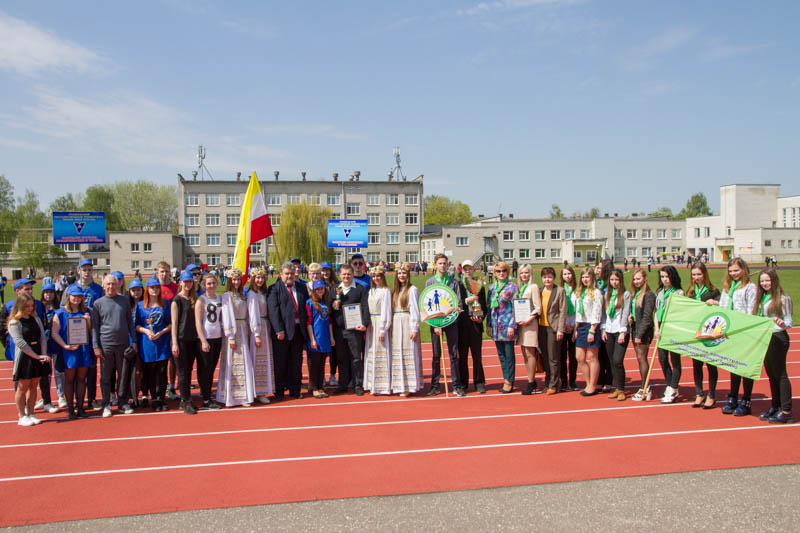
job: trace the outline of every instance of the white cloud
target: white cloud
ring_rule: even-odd
[[[770,47],[770,43],[766,43],[751,45],[734,45],[720,39],[716,39],[711,41],[705,50],[701,53],[700,58],[705,61],[717,61],[748,54]]]
[[[505,11],[549,5],[569,5],[581,3],[586,0],[497,0],[489,2],[481,2],[471,7],[458,10],[457,13],[464,16],[478,16],[487,14],[498,11]]]
[[[658,95],[670,93],[674,91],[678,88],[677,84],[670,82],[652,82],[645,85],[642,91],[644,95]]]
[[[668,30],[650,39],[645,43],[630,50],[622,59],[622,64],[628,68],[635,70],[645,70],[651,68],[654,62],[661,56],[668,54],[690,42],[695,37],[696,33],[694,29],[686,27],[676,27]]]
[[[0,137],[0,146],[4,146],[12,148],[25,150],[30,151],[42,152],[46,149],[44,147],[38,144],[32,143],[24,140],[5,137]]]
[[[52,33],[19,19],[0,12],[0,69],[20,73],[28,76],[47,71],[73,71],[81,73],[96,73],[105,69],[109,63],[105,57],[79,44],[60,38]]]

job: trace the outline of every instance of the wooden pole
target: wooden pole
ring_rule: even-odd
[[[653,350],[650,357],[648,372],[644,383],[642,388],[644,392],[646,400],[647,393],[647,389],[649,385],[650,376],[654,365],[654,361],[657,350],[657,339],[653,339],[656,341],[653,346]],[[658,322],[654,319],[654,323],[658,326]]]
[[[444,356],[445,332],[443,328],[441,328],[442,334],[439,339],[440,345],[440,351],[441,355],[440,360],[442,365],[442,369],[444,381],[444,385],[446,397],[449,397],[449,394],[447,378],[447,364],[446,362],[447,360]],[[448,352],[448,359],[449,357],[449,350]]]

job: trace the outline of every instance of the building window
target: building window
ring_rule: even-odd
[[[530,258],[530,249],[525,248],[527,249],[519,249],[518,254],[519,252],[519,259],[522,260],[529,260]]]
[[[380,260],[380,253],[378,252],[368,252],[367,255],[367,261],[371,262],[379,262]]]
[[[456,246],[469,246],[469,237],[464,236],[458,237],[458,235],[455,239],[456,242]]]
[[[278,193],[267,193],[266,196],[266,205],[273,206],[281,206],[281,195]]]
[[[667,238],[667,230],[665,229],[658,229],[657,232],[657,239],[662,240]]]
[[[672,229],[671,232],[671,238],[674,239],[680,239],[681,237],[681,230],[679,229]]]
[[[272,227],[276,227],[280,226],[281,222],[282,215],[280,214],[269,214],[270,222]]]
[[[561,249],[557,248],[551,248],[550,251],[550,255],[551,259],[560,259],[561,257]]]
[[[530,232],[527,230],[521,230],[517,233],[519,234],[519,240],[523,242],[531,241],[530,240]]]
[[[346,215],[349,216],[358,216],[360,213],[360,203],[352,203],[348,202],[347,204],[346,202]]]
[[[566,240],[570,240],[574,239],[575,234],[575,230],[565,230],[564,233],[564,239]]]
[[[637,248],[627,248],[626,251],[626,256],[629,257],[637,257]]]
[[[152,243],[150,242],[146,242],[142,244],[143,248],[143,252],[146,253],[152,253]]]
[[[199,206],[199,194],[197,193],[186,193],[185,196],[185,202],[186,206]]]
[[[207,234],[206,237],[206,245],[209,246],[220,246],[220,234]]]
[[[251,244],[250,249],[250,253],[253,254],[261,254],[262,252],[262,243],[260,242],[256,242]]]
[[[551,230],[551,234],[550,239],[553,240],[561,240],[561,231],[559,230]]]
[[[414,193],[410,194],[406,193],[408,194],[405,194],[405,205],[408,206],[417,206],[419,202],[418,201],[418,194]]]
[[[226,193],[226,206],[237,207],[241,205],[240,200],[240,194],[236,193]]]
[[[391,263],[395,263],[399,261],[399,252],[386,252],[387,262]]]
[[[150,260],[147,260],[143,261],[143,268],[146,270],[148,270],[152,269],[152,261]]]
[[[206,206],[219,206],[220,204],[220,195],[215,193],[214,194],[208,193],[205,196],[206,202]]]
[[[139,261],[137,260],[132,260],[130,264],[131,264],[131,268],[132,270],[136,270],[139,269]]]
[[[415,211],[411,213],[405,213],[405,221],[406,225],[418,225],[418,215]]]
[[[696,238],[700,238],[701,236],[701,228],[697,227],[698,228],[694,228],[694,237]]]
[[[198,234],[187,234],[185,235],[186,243],[189,246],[199,246],[200,244],[200,235]]]
[[[66,244],[60,245],[62,249],[66,252],[79,252],[80,250],[80,244],[76,244],[72,243],[74,244]]]
[[[226,240],[227,246],[236,246],[237,236],[237,234],[233,233],[227,233],[226,236]]]
[[[375,244],[380,244],[380,233],[378,232],[368,232],[368,244],[372,245]]]
[[[206,226],[219,226],[220,224],[220,215],[218,214],[206,214]]]
[[[651,248],[649,247],[642,247],[641,250],[642,256],[644,256],[646,257],[651,255]]]
[[[626,233],[626,238],[629,239],[637,239],[637,230],[633,229],[628,229]]]
[[[386,216],[386,225],[399,225],[399,214],[397,213],[387,213]]]
[[[514,258],[513,249],[503,249],[503,259],[508,260],[512,259]]]
[[[594,250],[587,250],[586,254],[588,262],[592,262],[596,260],[596,251]]]
[[[657,248],[657,253],[660,254],[666,252],[666,247],[660,246],[658,247]]]
[[[240,222],[240,215],[238,214],[227,214],[226,217],[226,225],[229,226],[238,226]]]
[[[380,214],[378,213],[368,213],[367,216],[368,221],[368,225],[380,225]]]
[[[288,194],[287,195],[287,205],[297,204],[301,203],[300,193],[290,193]]]
[[[386,244],[399,244],[399,236],[400,232],[387,232],[386,235]]]
[[[544,241],[545,239],[545,231],[543,230],[536,230],[535,233],[535,240],[538,241]]]
[[[419,234],[416,232],[406,232],[405,235],[405,244],[418,244],[419,242]]]
[[[575,262],[573,263],[580,263],[582,260],[582,251],[580,250],[575,250],[573,255],[574,257],[573,261]]]
[[[379,201],[380,195],[378,194],[368,194],[367,197],[367,205],[370,206],[376,206],[380,205],[380,199]]]
[[[652,230],[648,229],[643,229],[642,231],[641,238],[644,239],[652,239]],[[659,230],[659,235],[660,235],[662,231],[663,231],[665,236],[665,230]]]
[[[672,246],[671,248],[671,252],[676,253],[676,252],[680,252],[680,247],[678,246]]]
[[[614,237],[618,239],[622,239],[623,237],[621,228],[615,228],[614,233]]]
[[[534,258],[537,259],[544,259],[546,256],[546,250],[542,248],[536,248],[534,251]]]
[[[307,194],[308,203],[311,205],[321,205],[321,197],[319,193],[309,193],[311,194]]]
[[[219,265],[220,263],[220,254],[207,254],[207,264],[210,265]]]
[[[418,256],[419,258],[418,252],[414,251],[407,251],[406,254],[406,261],[410,263],[416,263],[418,260]]]
[[[764,246],[767,247],[771,247],[771,240],[765,240],[764,242]]]
[[[514,232],[512,231],[503,231],[503,241],[508,242],[513,242],[514,240]]]
[[[399,205],[399,194],[395,193],[387,193],[386,196],[386,205],[390,205],[394,206]]]
[[[732,230],[731,226],[726,226],[725,230],[726,234],[728,237],[732,236]]]
[[[139,243],[131,243],[130,245],[130,249],[131,253],[138,253],[140,248],[139,247]]]
[[[199,226],[199,215],[197,214],[190,214],[192,215],[187,214],[185,220],[186,226],[189,227],[195,227]]]
[[[327,193],[327,197],[326,201],[327,205],[336,205],[336,206],[340,205],[340,194],[338,193]]]
[[[586,229],[582,229],[581,231],[580,229],[580,238],[583,239],[590,239],[592,238],[591,234],[591,230]],[[588,258],[588,253],[587,256]]]

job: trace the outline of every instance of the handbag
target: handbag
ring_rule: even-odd
[[[133,347],[129,346],[124,350],[123,355],[126,360],[131,361],[135,359],[136,357],[136,350],[133,349]]]

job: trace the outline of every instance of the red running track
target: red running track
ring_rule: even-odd
[[[17,427],[9,362],[0,362],[0,453],[4,459],[0,482],[7,504],[0,511],[0,526],[148,513],[322,499],[443,491],[711,469],[795,463],[800,460],[800,425],[775,426],[762,422],[755,416],[737,418],[690,407],[694,392],[690,360],[684,357],[680,404],[607,400],[603,395],[583,399],[576,392],[545,396],[499,395],[502,378],[493,342],[484,342],[484,362],[490,391],[483,395],[470,392],[466,398],[342,396],[274,402],[266,406],[205,411],[190,417],[177,410],[157,414],[144,409],[134,415],[67,421],[64,413],[36,415],[46,422],[33,428]],[[795,387],[800,387],[800,333],[795,333],[789,357],[789,374]],[[756,415],[768,407],[769,386],[765,377],[755,385],[753,408]],[[631,349],[626,360],[629,393],[635,391],[640,381]],[[722,371],[716,399],[725,400],[729,375]],[[663,389],[663,375],[657,367],[653,371],[655,393]],[[430,345],[424,347],[425,375],[430,378]],[[517,365],[517,385],[524,385],[524,367]]]

